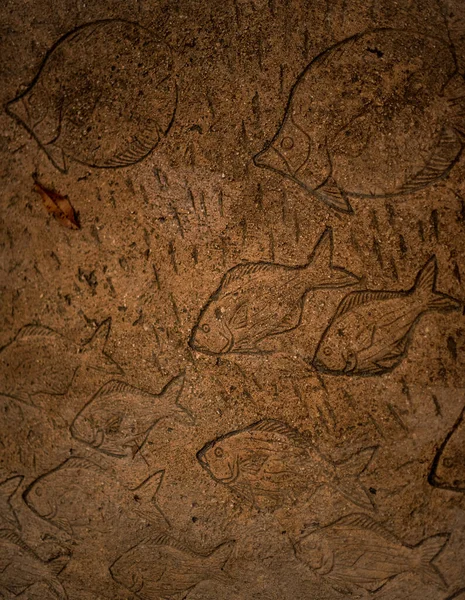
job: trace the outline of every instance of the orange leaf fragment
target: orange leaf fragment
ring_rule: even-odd
[[[77,230],[81,228],[77,219],[77,216],[74,209],[69,201],[68,197],[62,195],[55,191],[44,186],[36,179],[34,181],[34,188],[41,196],[45,207],[48,213],[52,215],[60,223],[64,226],[70,229]]]

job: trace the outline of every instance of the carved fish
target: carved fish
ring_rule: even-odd
[[[414,327],[421,317],[428,311],[446,311],[459,309],[462,305],[459,301],[445,294],[436,291],[437,265],[434,255],[418,273],[414,286],[408,291],[375,291],[371,290],[352,292],[343,299],[329,325],[323,334],[316,351],[313,363],[318,370],[334,374],[357,375],[375,375],[384,373],[396,367],[406,355]]]
[[[112,374],[121,374],[122,370],[106,352],[105,347],[111,329],[111,318],[102,322],[89,342],[81,346],[75,343],[49,328],[39,325],[27,325],[20,330],[12,342],[0,350],[0,393],[31,405],[33,396],[40,393],[62,395],[66,394],[79,367],[91,368]]]
[[[389,581],[404,573],[416,573],[427,583],[433,584],[442,589],[447,589],[447,585],[442,574],[432,562],[449,540],[449,534],[439,534],[428,538],[413,547],[405,544],[381,525],[376,522],[369,516],[362,514],[353,514],[344,517],[329,525],[306,535],[295,544],[296,557],[314,572],[328,580],[334,588],[343,593],[351,593],[362,588],[370,592],[375,592],[381,588]]]
[[[353,212],[347,194],[364,197],[383,197],[407,193],[426,186],[447,174],[460,157],[463,147],[465,131],[465,83],[457,68],[454,49],[445,41],[408,31],[383,28],[360,33],[336,44],[316,57],[301,74],[292,89],[282,124],[270,144],[253,159],[257,166],[270,169],[290,179],[327,205],[343,212]]]
[[[296,498],[304,491],[317,489],[322,486],[327,486],[340,493],[351,502],[362,507],[372,509],[371,499],[359,480],[359,475],[366,469],[374,454],[376,448],[369,448],[342,462],[333,462],[322,456],[308,438],[286,424],[272,419],[266,419],[253,424],[241,430],[233,431],[206,444],[197,454],[197,458],[202,466],[210,475],[216,481],[229,486],[232,490],[255,506],[266,504],[276,508],[288,498]]]
[[[120,518],[141,518],[156,525],[166,527],[167,521],[156,501],[156,495],[162,483],[164,471],[158,471],[139,484],[136,488],[129,489],[121,485],[112,472],[87,459],[79,457],[71,457],[50,471],[40,476],[30,484],[23,494],[24,501],[34,513],[70,535],[75,535],[82,531],[100,531],[105,532],[114,530]]]
[[[306,264],[301,266],[290,266],[263,262],[242,264],[232,268],[224,276],[219,287],[210,298],[201,313],[197,324],[193,330],[189,343],[192,348],[205,353],[218,354],[230,352],[257,352],[257,344],[266,337],[276,335],[294,329],[300,324],[306,294],[311,290],[344,287],[354,285],[358,282],[358,277],[343,268],[332,266],[333,250],[332,231],[328,228],[320,238]]]
[[[170,48],[164,41],[158,40],[146,29],[135,23],[121,20],[103,20],[86,24],[67,34],[55,43],[45,57],[33,81],[25,91],[7,105],[7,112],[24,126],[42,148],[56,168],[67,173],[69,158],[94,167],[123,167],[139,161],[149,154],[168,132],[173,122],[177,101],[177,91],[173,73],[173,63]]]
[[[69,555],[61,555],[48,562],[43,561],[14,531],[7,529],[0,529],[0,592],[5,590],[15,597],[20,595],[31,586],[40,584],[49,592],[53,593],[52,597],[62,600],[67,600],[67,594],[57,576],[63,569],[69,561]]]
[[[162,600],[174,598],[179,594],[185,594],[201,582],[207,580],[214,580],[224,583],[230,584],[231,580],[222,569],[229,558],[235,545],[234,541],[226,542],[216,548],[208,555],[199,554],[178,541],[163,535],[142,542],[126,552],[111,565],[110,572],[114,580],[143,600]]]
[[[159,394],[152,394],[138,389],[126,383],[118,381],[111,381],[105,384],[92,398],[76,417],[71,426],[71,434],[77,439],[108,455],[119,457],[134,456],[144,444],[150,432],[160,420],[174,417],[192,423],[193,419],[189,412],[179,404],[179,398],[183,390],[184,376],[178,376],[170,381]]]

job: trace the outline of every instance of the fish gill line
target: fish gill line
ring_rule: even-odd
[[[396,281],[399,281],[399,276],[396,263],[395,258],[392,254],[389,260],[389,264],[393,277]]]
[[[377,260],[382,270],[384,269],[384,261],[382,256],[381,247],[381,246],[378,239],[374,236],[373,237],[373,244],[372,249],[375,254]]]
[[[176,321],[178,325],[181,325],[181,320],[178,307],[172,292],[169,293],[169,294],[172,305],[173,312],[175,316]]]
[[[155,178],[157,181],[160,189],[165,190],[168,185],[168,180],[166,174],[161,171],[161,169],[154,167],[153,171]]]

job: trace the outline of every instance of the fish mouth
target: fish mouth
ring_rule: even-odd
[[[206,457],[207,452],[214,447],[214,443],[210,442],[196,454],[198,460],[203,468],[208,471],[210,475],[216,482],[220,483],[227,484],[231,483],[236,480],[239,474],[239,464],[237,457],[235,461],[232,466],[228,463],[230,470],[231,474],[225,477],[219,477],[215,475]]]
[[[43,519],[51,521],[52,520],[56,517],[57,511],[58,510],[56,505],[54,505],[50,511],[51,512],[49,512],[45,514],[41,514],[41,516]]]
[[[343,371],[345,374],[353,374],[357,366],[357,358],[355,354],[351,353],[346,357],[346,363],[344,368]]]
[[[218,481],[224,484],[228,484],[232,483],[238,478],[239,474],[239,463],[237,458],[232,465],[231,474],[229,477],[222,478],[218,478]]]
[[[322,360],[318,358],[314,358],[312,363],[316,370],[323,373],[333,374],[339,374],[343,372],[343,370],[334,369],[327,366]]]
[[[137,593],[141,591],[144,585],[144,583],[143,579],[138,576],[138,574],[134,573],[131,578],[132,580],[128,587],[129,590],[135,593]]]

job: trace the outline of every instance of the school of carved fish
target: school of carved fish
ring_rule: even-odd
[[[90,340],[81,344],[38,322],[25,325],[0,350],[0,393],[21,409],[38,409],[36,398],[66,397],[80,373],[92,371],[105,378],[76,400],[80,402],[62,421],[71,446],[68,454],[29,478],[15,471],[0,477],[0,600],[66,600],[69,596],[60,578],[72,557],[72,547],[99,535],[119,548],[105,568],[108,581],[128,595],[145,600],[177,600],[208,582],[233,590],[237,541],[226,534],[214,543],[188,544],[166,513],[165,488],[171,465],[153,469],[144,453],[163,428],[196,428],[201,421],[183,399],[189,382],[182,367],[150,391],[119,379],[125,373],[106,349],[111,330],[111,317],[98,324]],[[405,196],[445,178],[461,158],[465,141],[465,83],[452,42],[428,34],[385,27],[358,33],[331,46],[308,63],[291,88],[282,121],[273,138],[252,159],[256,166],[282,176],[337,212],[353,213],[350,196],[367,200]],[[437,289],[438,261],[433,254],[419,271],[410,289],[364,289],[364,274],[352,273],[346,260],[339,261],[332,228],[318,222],[311,252],[289,262],[268,259],[223,261],[222,274],[203,297],[183,334],[182,343],[191,360],[222,361],[235,354],[238,362],[264,355],[279,363],[288,380],[299,370],[317,377],[323,388],[325,378],[386,376],[405,361],[417,327],[427,313],[462,312],[463,302]],[[338,518],[292,535],[284,530],[294,562],[311,577],[350,597],[377,597],[378,591],[397,579],[417,580],[449,600],[465,598],[465,590],[450,585],[436,561],[446,549],[453,532],[424,533],[415,544],[406,543],[377,512],[383,497],[374,487],[364,487],[380,447],[363,442],[352,454],[344,437],[336,441],[334,457],[324,450],[318,436],[261,413],[250,424],[238,410],[235,423],[219,418],[219,430],[201,437],[190,466],[201,483],[236,499],[242,511],[272,518],[296,508],[310,516],[321,489],[338,505]],[[35,77],[5,104],[6,113],[30,135],[53,166],[64,175],[77,163],[99,169],[126,168],[147,158],[167,136],[179,114],[178,65],[173,46],[142,25],[121,19],[104,19],[80,25],[56,41],[35,68]],[[459,503],[465,490],[465,407],[433,450],[426,488],[435,494],[448,493]],[[311,355],[279,353],[272,342],[292,343],[292,335],[301,332],[305,313],[317,307],[313,291],[330,301],[323,323]],[[81,229],[77,214],[64,197],[36,182],[49,212],[70,229]],[[47,534],[30,543],[24,515],[67,538],[70,546],[47,544]],[[138,538],[130,547],[119,538],[125,529]],[[132,475],[133,485],[121,484],[118,468]],[[136,458],[145,461],[146,475],[139,478]],[[347,507],[363,509],[363,513],[346,514]],[[311,322],[312,333],[321,323]]]

